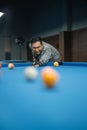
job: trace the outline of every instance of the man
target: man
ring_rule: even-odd
[[[39,37],[35,38],[32,38],[31,42],[29,44],[30,49],[31,47],[33,58],[33,65],[37,67],[38,66],[44,65],[45,63],[49,62],[53,62],[57,61],[57,62],[61,63],[61,59],[59,51],[51,45],[43,41],[41,41],[43,40]]]

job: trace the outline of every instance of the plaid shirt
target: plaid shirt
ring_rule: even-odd
[[[36,55],[32,49],[33,58],[33,62],[34,66],[36,64],[42,65],[48,62],[53,62],[57,61],[60,62],[61,60],[60,54],[58,50],[51,45],[43,41],[42,42],[42,43],[44,47],[42,51],[39,55]],[[30,47],[31,49],[31,44]]]

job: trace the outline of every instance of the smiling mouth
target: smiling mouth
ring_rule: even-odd
[[[38,54],[40,54],[40,51],[37,51],[39,52],[35,52]]]
[[[35,54],[39,55],[41,53],[39,52]]]

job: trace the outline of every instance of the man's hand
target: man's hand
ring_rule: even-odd
[[[34,65],[35,68],[40,66],[38,65],[40,64],[38,64]]]

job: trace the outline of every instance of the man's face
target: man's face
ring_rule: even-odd
[[[33,51],[38,55],[42,52],[43,48],[43,44],[40,43],[40,41],[38,41],[34,43],[33,42],[32,47]]]

